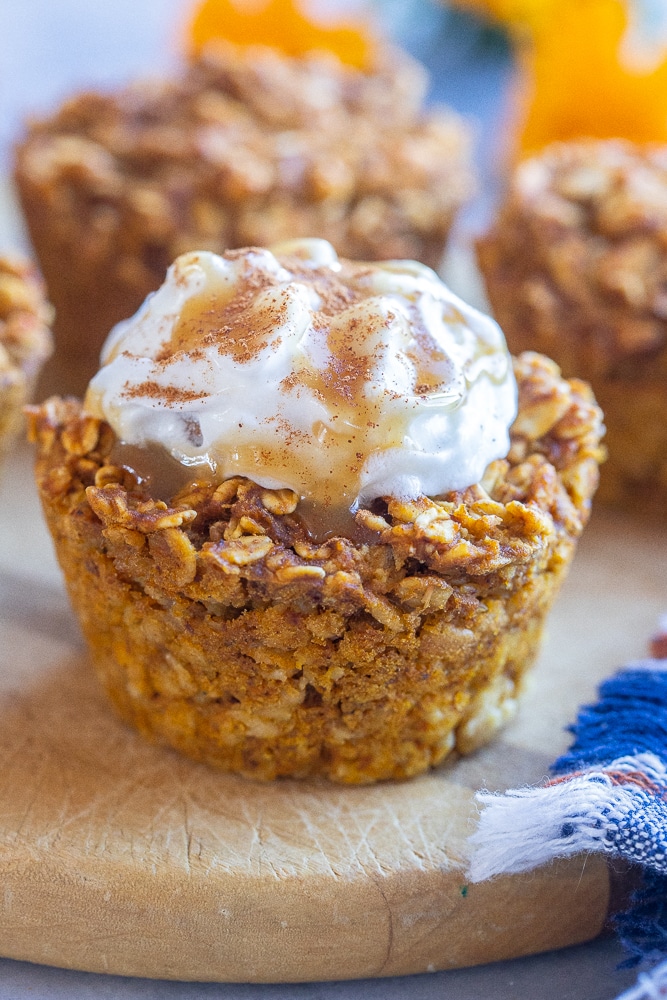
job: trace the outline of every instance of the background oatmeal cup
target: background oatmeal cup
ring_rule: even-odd
[[[598,498],[636,515],[664,518],[667,508],[667,154],[663,147],[643,148],[624,141],[588,141],[555,144],[518,167],[492,227],[478,243],[478,257],[493,310],[513,351],[540,350],[554,358],[568,377],[576,375],[589,381],[604,412],[609,459],[603,467]]]
[[[11,447],[21,427],[23,406],[31,399],[40,368],[51,353],[51,331],[52,309],[45,300],[42,283],[35,269],[22,257],[0,254],[0,463]]]
[[[450,110],[425,107],[426,75],[418,64],[400,51],[380,47],[367,69],[354,69],[330,54],[314,53],[291,57],[261,46],[238,47],[220,42],[192,60],[176,77],[137,83],[116,93],[84,93],[70,99],[50,118],[32,122],[16,153],[15,179],[32,242],[56,309],[57,371],[54,367],[49,387],[81,394],[98,366],[100,348],[111,326],[136,310],[148,294],[160,285],[170,262],[184,251],[269,244],[293,236],[324,236],[345,256],[361,259],[413,258],[437,267],[454,217],[473,189],[469,128]]]

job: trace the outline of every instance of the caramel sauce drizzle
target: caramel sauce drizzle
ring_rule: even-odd
[[[149,477],[160,489],[174,492],[194,478],[245,476],[265,482],[269,479],[290,484],[302,496],[299,511],[309,534],[318,541],[334,533],[354,535],[353,507],[360,490],[360,473],[370,453],[403,445],[413,411],[403,397],[379,383],[370,394],[367,384],[380,381],[388,326],[407,323],[404,352],[414,367],[415,397],[447,389],[453,365],[420,321],[416,303],[408,305],[409,319],[390,308],[384,315],[377,309],[364,315],[362,300],[368,299],[364,267],[343,262],[338,273],[328,266],[310,267],[297,257],[280,258],[294,282],[304,281],[319,295],[320,307],[312,312],[310,338],[327,359],[322,368],[304,351],[297,369],[280,383],[283,393],[297,397],[290,405],[297,407],[300,393],[307,390],[324,404],[331,422],[317,422],[307,434],[279,414],[269,420],[264,440],[258,438],[257,427],[245,429],[241,420],[230,443],[223,442],[202,459],[208,466],[183,466],[180,476],[169,454],[161,464],[153,450],[145,466],[141,449],[134,449],[128,457],[129,466],[142,478]],[[172,331],[155,360],[166,369],[178,356],[204,357],[204,350],[212,347],[244,366],[264,351],[280,348],[280,330],[286,323],[287,293],[282,276],[247,267],[234,287],[211,287],[187,300]],[[164,388],[153,381],[125,389],[125,397],[158,396],[183,412],[191,441],[196,444],[198,425],[196,414],[187,414],[187,403],[206,395],[201,391]],[[318,442],[314,469],[313,438]],[[351,305],[355,309],[348,318],[344,314]]]

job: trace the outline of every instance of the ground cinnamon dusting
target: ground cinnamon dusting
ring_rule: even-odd
[[[162,385],[152,380],[148,380],[137,385],[126,385],[122,395],[128,399],[147,397],[166,401],[168,405],[175,406],[203,398],[207,394],[201,391],[180,389],[169,385]]]
[[[374,266],[337,259],[332,247],[293,242],[294,250],[275,246],[273,253],[255,247],[228,252],[222,260],[204,252],[185,255],[174,265],[175,277],[191,276],[174,300],[168,297],[147,315],[158,336],[135,385],[122,370],[123,400],[156,400],[159,409],[179,412],[186,424],[164,417],[170,435],[167,449],[187,466],[203,463],[219,480],[245,474],[267,484],[287,483],[301,499],[322,506],[331,520],[349,519],[371,475],[381,482],[373,461],[396,463],[420,408],[434,393],[436,405],[458,402],[461,388],[437,311],[439,299],[429,299],[422,315],[422,295],[428,279],[401,281]],[[235,427],[249,397],[258,393],[254,417]],[[104,412],[92,383],[88,407],[96,416]],[[98,389],[107,391],[101,374]]]

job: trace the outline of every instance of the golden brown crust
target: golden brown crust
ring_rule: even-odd
[[[556,144],[519,167],[491,230],[478,242],[478,257],[495,316],[504,329],[511,351],[539,350],[555,358],[566,377],[579,376],[589,381],[605,414],[609,460],[603,471],[599,499],[621,505],[626,510],[662,516],[667,512],[667,435],[664,418],[667,400],[667,157],[664,149],[642,149],[621,141]]]
[[[39,368],[51,351],[51,334],[48,326],[52,317],[50,308],[44,298],[42,283],[34,268],[25,260],[17,256],[0,256],[0,460],[11,445],[20,426],[23,407],[30,397]]]
[[[492,463],[483,483],[439,500],[389,501],[356,514],[366,542],[339,537],[317,544],[307,538],[292,491],[269,491],[241,477],[216,485],[195,484],[159,501],[141,492],[129,471],[107,462],[115,438],[107,424],[82,415],[78,402],[53,399],[31,412],[31,432],[39,447],[37,481],[72,599],[102,680],[119,710],[144,732],[225,769],[260,778],[321,774],[339,781],[358,782],[413,775],[442,760],[455,744],[464,753],[489,738],[514,700],[523,674],[535,655],[543,619],[572,556],[576,540],[586,522],[597,479],[601,415],[584,384],[563,382],[553,364],[534,354],[516,361],[521,407],[508,459]]]
[[[84,94],[66,103],[51,120],[33,124],[17,152],[16,179],[33,242],[57,312],[56,339],[79,371],[78,384],[63,382],[66,391],[81,390],[97,368],[100,347],[113,323],[132,314],[162,281],[168,264],[183,251],[255,245],[265,246],[287,238],[316,236],[328,239],[341,255],[358,259],[409,258],[437,267],[454,214],[472,190],[468,129],[451,112],[422,110],[423,72],[401,53],[385,52],[367,75],[323,56],[289,60],[268,49],[221,46],[171,82],[138,84],[116,95]]]

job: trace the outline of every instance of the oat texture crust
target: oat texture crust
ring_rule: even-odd
[[[21,427],[23,407],[30,399],[40,367],[51,352],[51,333],[49,327],[53,312],[44,297],[42,282],[33,266],[20,256],[0,255],[0,463],[10,449]]]
[[[622,141],[590,141],[556,144],[518,167],[494,224],[478,245],[478,257],[495,317],[502,326],[512,351],[537,350],[555,358],[565,377],[577,376],[590,382],[605,416],[609,460],[603,468],[598,499],[639,515],[667,517],[667,231],[667,153],[664,148],[642,149]]]
[[[488,740],[514,711],[524,675],[536,655],[544,618],[563,578],[589,514],[600,462],[601,414],[584,382],[563,380],[553,362],[528,353],[514,362],[521,400],[508,458],[491,463],[481,483],[441,498],[404,502],[389,497],[356,514],[357,537],[311,541],[300,520],[298,499],[291,490],[268,490],[239,477],[218,484],[192,483],[173,496],[156,499],[141,488],[131,471],[108,460],[116,439],[109,425],[84,415],[78,402],[53,398],[30,411],[31,435],[38,445],[36,479],[70,595],[102,683],[119,712],[144,734],[222,769],[255,778],[323,776],[344,783],[363,783],[415,775],[442,761],[453,750],[466,754]]]

